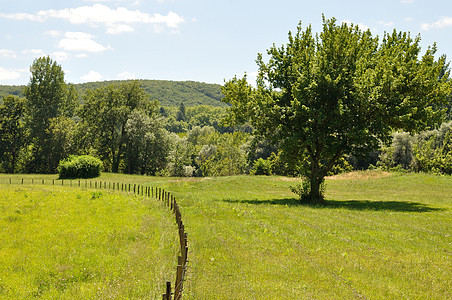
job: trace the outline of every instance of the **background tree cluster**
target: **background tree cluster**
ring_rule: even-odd
[[[443,112],[451,121],[451,104],[449,75],[445,57],[433,60],[434,48],[429,49],[419,62],[419,40],[397,33],[385,36],[383,45],[377,48],[377,39],[354,27],[337,27],[333,21],[325,20],[324,43],[318,45],[309,28],[289,37],[288,47],[269,49],[269,54],[274,57],[265,64],[260,55],[258,60],[261,71],[256,89],[243,80],[235,78],[224,85],[225,101],[233,104],[228,108],[218,105],[188,105],[183,100],[172,106],[161,106],[159,101],[153,100],[143,87],[143,81],[130,81],[84,84],[82,88],[65,83],[62,67],[48,57],[37,58],[30,67],[31,77],[23,92],[5,96],[0,101],[0,172],[55,173],[59,162],[73,155],[91,155],[101,159],[106,171],[138,174],[180,176],[217,176],[249,173],[259,175],[278,174],[292,176],[307,175],[315,169],[318,183],[327,175],[344,171],[377,167],[400,170],[432,172],[452,174],[452,143],[451,122],[446,122],[440,127],[434,127]],[[180,85],[192,95],[195,90],[216,99],[223,99],[216,87],[188,82]],[[371,60],[372,70],[364,69],[370,61],[350,61],[349,52],[360,58],[363,51],[369,51],[380,60]],[[355,50],[342,47],[343,54],[333,49],[342,43],[363,47]],[[434,77],[431,87],[421,86],[422,79]],[[416,66],[418,72],[412,72],[401,60]],[[174,88],[175,84],[165,83],[162,88],[157,85],[154,89]],[[375,82],[369,87],[363,80],[377,81],[387,78],[384,82]],[[398,66],[395,73],[387,72],[390,66]],[[326,97],[326,102],[315,102],[322,97]],[[349,75],[359,71],[359,78]],[[428,129],[417,134],[411,133],[421,129]],[[316,98],[305,103],[307,96]],[[358,39],[350,44],[346,41],[353,38]],[[228,126],[224,125],[223,119],[229,119]],[[348,71],[342,74],[334,68]],[[184,99],[179,89],[178,98]],[[301,71],[308,73],[300,78]],[[407,132],[396,131],[403,127]],[[318,47],[318,55],[312,47]],[[308,60],[319,56],[316,61]]]
[[[0,121],[1,143],[0,150],[1,172],[55,173],[60,161],[72,155],[92,155],[101,159],[106,171],[136,174],[187,176],[204,175],[208,176],[237,174],[245,172],[245,155],[240,147],[245,143],[248,135],[221,125],[221,120],[226,110],[220,106],[203,105],[185,108],[183,101],[178,107],[162,107],[157,100],[151,100],[138,81],[113,82],[108,84],[95,85],[79,94],[73,85],[68,85],[64,80],[64,72],[57,63],[48,57],[43,57],[35,60],[30,68],[31,78],[23,93],[24,98],[11,95],[3,98],[0,102]],[[186,89],[199,89],[201,85],[189,82],[182,85]],[[207,89],[202,92],[217,97],[216,93]],[[201,153],[204,146],[211,150]],[[200,138],[192,138],[196,134]]]

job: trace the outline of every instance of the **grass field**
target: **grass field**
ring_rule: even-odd
[[[372,299],[450,299],[452,287],[452,178],[417,174],[405,175],[365,172],[328,179],[326,196],[329,204],[325,207],[300,206],[288,190],[288,186],[295,183],[283,177],[232,177],[195,180],[173,180],[168,182],[168,188],[179,196],[190,241],[190,266],[186,294],[189,299]]]
[[[243,176],[212,178],[164,178],[103,174],[100,180],[145,184],[162,187],[176,195],[181,209],[189,240],[189,268],[184,294],[185,299],[430,299],[452,299],[452,177],[418,174],[392,174],[375,171],[371,172],[356,172],[328,178],[326,192],[327,206],[317,206],[300,205],[288,187],[296,183],[293,179],[282,177]]]
[[[51,299],[151,299],[160,298],[165,289],[165,281],[173,279],[176,262],[177,236],[177,227],[170,212],[155,201],[147,198],[108,191],[101,191],[55,186],[7,185],[1,184],[0,191],[0,299],[30,299],[34,298]]]

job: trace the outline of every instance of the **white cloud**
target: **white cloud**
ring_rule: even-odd
[[[130,32],[134,31],[133,27],[129,26],[131,25],[121,24],[117,24],[119,25],[112,25],[109,27],[108,27],[106,32],[109,34],[119,34],[125,32]]]
[[[428,30],[436,28],[442,28],[452,26],[452,17],[442,17],[437,21],[433,23],[430,24],[426,23],[421,24],[421,28],[424,30]]]
[[[15,51],[7,49],[0,49],[0,57],[3,58],[16,58],[17,56],[15,52]]]
[[[130,72],[125,71],[123,72],[118,74],[117,77],[120,79],[126,80],[127,79],[136,79],[136,78],[135,74],[130,73]]]
[[[11,69],[5,69],[7,68],[0,67],[0,80],[3,81],[9,80],[13,80],[17,79],[21,77],[21,73],[19,71]]]
[[[28,20],[33,21],[37,21],[41,22],[45,20],[45,18],[41,16],[42,15],[38,12],[36,15],[25,13],[20,13],[10,14],[0,13],[0,17],[3,18],[15,20],[19,21]]]
[[[156,24],[165,25],[170,28],[178,28],[181,23],[185,22],[184,18],[175,13],[170,11],[167,15],[163,15],[156,13],[152,15],[136,10],[130,10],[124,7],[120,7],[113,9],[105,5],[97,3],[91,6],[83,6],[76,8],[67,8],[59,10],[43,10],[39,11],[35,14],[22,13],[8,14],[0,13],[0,17],[21,21],[26,20],[42,22],[52,18],[65,20],[73,24],[86,24],[92,26],[104,25],[108,34],[116,34],[124,32],[129,32],[133,30],[132,24]]]
[[[81,32],[65,32],[65,38],[59,41],[58,47],[68,51],[83,52],[103,52],[111,47],[106,47],[100,44],[93,40],[94,36],[90,34]]]
[[[40,57],[45,56],[45,51],[41,49],[26,49],[21,52],[26,55],[30,54],[34,57]]]
[[[66,52],[60,51],[56,51],[51,54],[51,57],[55,59],[57,61],[62,61],[66,60],[71,56]]]
[[[83,81],[93,82],[94,81],[99,81],[103,78],[101,74],[95,71],[90,70],[87,74],[86,74],[80,77]]]
[[[58,37],[62,35],[62,32],[57,30],[49,30],[45,32],[45,34],[53,37]]]
[[[82,54],[76,54],[75,57],[78,58],[85,58],[89,56],[85,53],[80,53]]]
[[[385,26],[386,27],[394,27],[395,23],[391,21],[387,22],[383,21],[379,21],[378,24],[381,25]]]

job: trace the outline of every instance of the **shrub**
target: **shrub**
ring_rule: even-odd
[[[304,202],[309,202],[313,199],[310,199],[311,186],[311,182],[309,177],[305,176],[301,176],[301,184],[298,184],[294,186],[290,186],[291,191],[299,196],[301,201]],[[323,179],[319,187],[320,191],[320,195],[322,199],[324,198],[325,184],[326,186],[325,180]]]
[[[271,175],[272,165],[273,165],[271,160],[265,160],[261,158],[259,158],[259,159],[255,161],[252,169],[250,172],[250,174],[255,175]]]
[[[94,157],[87,155],[80,156],[71,156],[64,160],[60,161],[58,169],[60,179],[75,178],[93,178],[99,176],[102,168],[102,162],[98,159]]]

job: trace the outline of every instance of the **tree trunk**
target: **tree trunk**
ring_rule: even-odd
[[[314,160],[312,165],[310,177],[310,188],[309,201],[312,203],[323,203],[325,202],[322,194],[321,187],[322,182],[323,184],[324,177],[321,176],[321,170],[320,172],[319,162],[316,160]]]
[[[118,149],[118,155],[114,149],[112,149],[112,173],[118,173],[119,171],[119,160],[120,156],[119,151]]]

